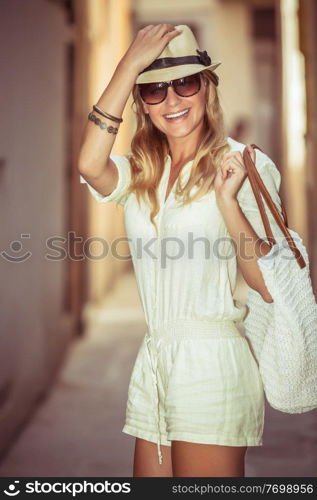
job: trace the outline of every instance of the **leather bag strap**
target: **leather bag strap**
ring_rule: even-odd
[[[243,152],[243,158],[244,162],[252,189],[259,208],[268,241],[268,243],[271,247],[276,244],[264,205],[261,195],[261,193],[267,205],[284,235],[289,246],[296,258],[298,264],[302,269],[307,265],[302,255],[296,245],[291,235],[288,230],[287,215],[283,202],[281,205],[283,217],[281,216],[270,195],[252,159],[246,146]],[[253,148],[262,151],[259,147],[254,144],[250,144]]]

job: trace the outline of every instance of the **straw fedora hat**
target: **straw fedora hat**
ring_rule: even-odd
[[[206,51],[201,51],[193,33],[187,25],[178,25],[174,28],[183,32],[174,38],[169,42],[156,60],[155,60],[139,74],[136,80],[136,84],[149,83],[167,81],[180,78],[202,71],[206,69],[213,70],[221,64],[221,62],[212,62]]]

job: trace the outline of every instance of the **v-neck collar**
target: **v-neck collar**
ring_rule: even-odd
[[[164,170],[163,178],[162,191],[163,192],[161,202],[162,200],[162,209],[166,205],[175,189],[179,178],[183,181],[185,180],[186,174],[188,175],[193,162],[193,160],[189,160],[182,168],[179,173],[177,178],[176,178],[172,187],[166,200],[165,199],[169,180],[171,171],[171,165],[172,161],[171,157],[168,153],[166,156]]]
[[[165,157],[164,172],[160,184],[159,190],[160,204],[160,208],[159,212],[161,212],[169,201],[172,195],[175,191],[176,185],[180,176],[182,183],[186,183],[188,179],[192,164],[194,160],[189,160],[182,168],[178,175],[166,200],[165,199],[169,179],[171,170],[171,165],[172,161],[171,157],[168,153]],[[235,142],[231,137],[227,137],[227,141],[231,148],[232,149]]]

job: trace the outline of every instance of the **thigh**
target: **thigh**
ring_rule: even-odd
[[[163,458],[163,463],[159,465],[158,459],[157,448],[157,444],[140,438],[136,438],[135,443],[133,477],[173,477],[171,455],[171,446],[161,445],[161,449]]]
[[[174,477],[244,477],[244,462],[245,454],[247,450],[247,446],[228,446],[208,444],[199,444],[182,441],[172,441],[172,451],[171,449],[173,473]]]

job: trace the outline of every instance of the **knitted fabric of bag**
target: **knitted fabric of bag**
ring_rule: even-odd
[[[260,371],[264,384],[267,399],[273,408],[289,413],[300,413],[311,410],[317,407],[317,306],[311,283],[308,254],[300,236],[294,231],[289,230],[306,263],[306,267],[300,268],[286,241],[275,245],[268,254],[258,261],[265,283],[274,301],[273,315],[268,323],[269,328],[264,338],[259,360],[260,366]]]

